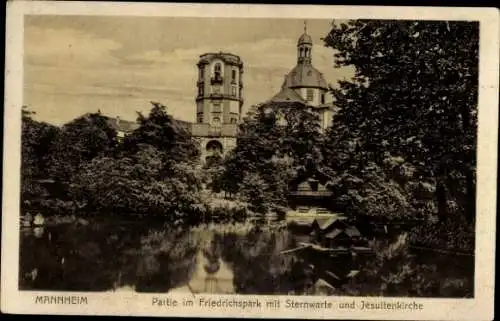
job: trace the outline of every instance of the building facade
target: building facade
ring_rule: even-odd
[[[318,114],[321,128],[324,130],[332,125],[334,111],[334,107],[331,96],[329,93],[329,87],[322,73],[315,68],[312,63],[312,52],[313,44],[311,36],[307,34],[307,28],[305,24],[304,32],[299,38],[297,44],[297,63],[288,74],[286,74],[280,91],[266,103],[273,104],[285,103],[283,104],[295,103],[304,108],[308,108],[313,110]]]
[[[235,54],[224,52],[202,54],[197,64],[198,74],[196,85],[197,91],[195,99],[196,104],[196,121],[192,123],[182,122],[182,126],[197,140],[200,148],[202,161],[205,162],[211,159],[221,158],[236,146],[236,140],[239,124],[242,118],[242,110],[244,102],[243,79],[244,70],[241,58]],[[319,116],[321,128],[325,129],[331,126],[334,110],[334,106],[329,95],[329,87],[322,73],[315,68],[312,63],[312,57],[313,42],[305,25],[304,32],[299,38],[297,44],[297,63],[285,77],[279,92],[266,102],[250,108],[249,113],[255,113],[257,109],[268,104],[281,104],[287,105],[293,103],[301,108],[313,109]],[[119,119],[114,119],[111,124],[117,129],[120,140],[129,132],[136,128],[137,124],[131,124]]]
[[[196,122],[191,125],[191,134],[199,143],[203,160],[221,157],[236,145],[236,136],[242,112],[243,102],[243,63],[239,56],[229,53],[218,52],[220,53],[208,53],[201,55],[198,64],[198,73],[196,103]]]

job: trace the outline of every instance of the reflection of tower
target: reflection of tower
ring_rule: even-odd
[[[215,293],[219,291],[217,291],[218,285],[218,280],[216,276],[217,272],[219,272],[221,265],[220,260],[220,256],[217,250],[215,243],[212,243],[210,247],[203,250],[203,255],[206,260],[204,267],[205,272],[207,273],[205,279],[205,292],[210,293]]]
[[[196,122],[192,126],[192,135],[200,140],[203,161],[213,158],[218,158],[234,147],[236,143],[236,135],[241,116],[243,104],[243,64],[239,56],[228,53],[218,52],[220,53],[208,53],[201,55],[197,65],[198,69],[198,73],[196,103]]]

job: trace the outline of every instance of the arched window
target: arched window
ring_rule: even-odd
[[[216,62],[214,66],[214,72],[211,82],[212,85],[217,84],[222,84],[223,82],[222,71],[222,67],[220,62]]]
[[[325,102],[325,95],[323,92],[321,95],[321,104],[324,104]]]
[[[230,119],[230,123],[232,124],[236,124],[237,122],[237,118],[233,117]]]
[[[236,70],[233,69],[232,72],[232,82],[235,83],[236,83]]]
[[[214,75],[216,79],[221,78],[221,65],[220,63],[216,63],[214,67]]]
[[[223,147],[221,143],[219,141],[215,140],[212,140],[207,143],[206,148],[207,153],[211,154],[218,153],[222,153],[223,149]]]

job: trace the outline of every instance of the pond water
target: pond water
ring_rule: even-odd
[[[249,224],[206,225],[184,229],[173,229],[157,228],[138,223],[122,224],[91,223],[87,225],[75,224],[66,224],[35,229],[29,228],[21,231],[20,289],[79,291],[118,291],[157,292],[183,291],[199,293],[256,293],[261,294],[284,293],[299,293],[304,290],[307,282],[302,260],[291,253],[284,255],[280,252],[297,246],[295,237],[285,228],[256,228]]]
[[[350,258],[340,258],[333,262],[325,262],[322,255],[316,258],[288,250],[299,247],[303,237],[292,232],[284,225],[257,227],[249,223],[200,225],[196,227],[172,229],[149,223],[77,222],[41,228],[22,228],[21,234],[19,286],[21,290],[82,291],[130,291],[155,293],[178,292],[204,293],[342,295],[380,295],[382,277],[372,273],[371,279],[363,279],[363,274],[370,274],[370,267],[380,265],[375,257],[372,262],[360,264],[369,270],[361,273],[360,285],[347,284],[356,291],[338,292],[338,286],[332,287],[330,281],[325,284],[324,278],[315,266],[333,266],[341,274],[354,269]],[[450,269],[442,269],[429,276],[431,284],[425,284],[427,294],[418,293],[413,282],[396,285],[393,291],[387,287],[387,296],[460,296],[469,295],[472,283],[467,281],[474,277],[467,275],[463,286],[464,274],[454,266]],[[447,294],[442,291],[444,280],[456,273],[455,279],[452,291]],[[448,266],[449,258],[442,258],[441,263],[436,261],[436,254],[420,256],[429,258],[439,267]],[[409,262],[389,263],[385,269],[388,275]],[[415,277],[427,277],[423,269]]]

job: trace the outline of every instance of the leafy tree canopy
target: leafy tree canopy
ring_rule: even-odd
[[[352,80],[340,82],[340,88],[332,91],[340,111],[334,120],[334,126],[327,136],[326,153],[330,167],[359,176],[370,161],[380,165],[388,158],[401,158],[405,164],[414,169],[413,178],[423,181],[428,180],[436,185],[435,191],[439,212],[444,217],[447,212],[447,202],[451,199],[462,199],[462,210],[471,220],[474,215],[475,183],[475,160],[477,121],[478,44],[479,34],[478,24],[469,22],[393,21],[356,20],[334,26],[325,39],[325,44],[337,51],[335,55],[338,67],[352,65],[357,69]]]
[[[49,168],[52,178],[64,182],[69,182],[74,174],[85,164],[97,156],[106,155],[110,155],[116,147],[118,142],[116,130],[110,126],[108,118],[98,113],[90,113],[77,118],[62,127],[50,153]]]
[[[242,191],[243,186],[255,186],[260,180],[264,180],[265,192],[270,193],[269,198],[278,204],[284,204],[290,181],[299,169],[305,167],[307,163],[313,160],[318,163],[322,162],[319,146],[322,146],[322,135],[317,114],[307,109],[303,105],[297,106],[293,103],[285,104],[266,103],[260,106],[251,117],[247,117],[241,125],[235,149],[229,154],[224,164],[225,170],[221,177],[223,189],[232,192]],[[245,177],[253,172],[257,177],[249,181]],[[240,184],[245,181],[249,184]]]
[[[140,149],[140,146],[146,144],[154,147],[159,150],[167,152],[172,159],[179,161],[190,161],[197,160],[199,156],[199,150],[197,144],[191,136],[189,131],[185,124],[175,119],[167,113],[167,107],[157,102],[152,102],[152,108],[148,116],[139,113],[138,118],[139,127],[130,135],[125,138],[124,145],[124,149],[128,152],[134,152]]]
[[[71,192],[76,202],[89,211],[117,213],[122,214],[140,214],[152,216],[161,216],[173,220],[185,217],[196,212],[203,204],[200,196],[201,184],[198,173],[192,167],[185,164],[171,161],[166,153],[151,146],[145,146],[133,154],[126,157],[115,158],[104,156],[97,157],[85,165],[72,182],[71,187]]]

